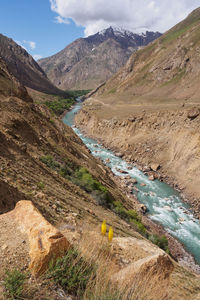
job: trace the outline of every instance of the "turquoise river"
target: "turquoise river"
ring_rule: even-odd
[[[149,217],[153,220],[161,224],[169,233],[180,241],[184,245],[185,249],[193,255],[197,263],[200,264],[200,221],[194,218],[190,207],[181,200],[178,192],[166,184],[157,180],[151,182],[145,174],[114,154],[112,151],[108,150],[96,141],[83,135],[79,129],[74,126],[74,115],[81,109],[82,103],[78,102],[71,111],[67,113],[63,119],[64,123],[72,127],[75,132],[90,150],[93,156],[100,158],[112,171],[116,175],[123,176],[118,170],[120,169],[128,172],[124,176],[129,175],[137,180],[138,184],[134,185],[138,188],[137,197],[139,201],[147,206]],[[145,183],[145,186],[140,186],[141,183]]]

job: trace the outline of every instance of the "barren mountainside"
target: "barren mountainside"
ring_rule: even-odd
[[[32,57],[32,56],[28,54],[26,50],[17,44],[11,39],[1,34],[0,35],[0,56],[6,63],[9,70],[19,81],[23,85],[32,89],[47,93],[54,94],[62,94],[62,92],[53,85],[48,79],[44,72],[38,64]]]
[[[99,90],[99,95],[103,94],[105,98],[112,94],[118,93],[119,98],[121,93],[122,97],[126,95],[128,99],[134,99],[142,98],[148,99],[159,98],[161,102],[167,99],[176,99],[199,101],[199,91],[200,87],[199,83],[200,61],[200,7],[194,11],[183,21],[178,24],[158,39],[143,49],[138,51],[132,55],[125,66],[115,75],[111,79],[107,81],[105,86]]]
[[[119,70],[120,67],[124,65],[132,53],[139,48],[146,45],[161,35],[159,32],[147,32],[141,35],[120,29],[110,27],[104,30],[86,38],[82,38],[78,39],[69,45],[64,49],[58,53],[50,57],[39,60],[38,62],[44,70],[51,81],[60,88],[65,89],[90,89],[94,88],[106,80]]]

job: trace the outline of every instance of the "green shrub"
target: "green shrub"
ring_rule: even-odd
[[[139,222],[141,222],[141,218],[138,214],[137,211],[133,210],[127,210],[127,216],[132,219],[137,220]]]
[[[123,219],[124,219],[130,223],[135,227],[136,227],[136,230],[141,233],[141,234],[145,236],[147,235],[147,231],[145,227],[141,222],[141,218],[138,214],[137,211],[130,209],[132,210],[129,210],[125,209],[120,201],[114,201],[113,204],[114,208],[112,209]]]
[[[169,254],[168,242],[167,238],[163,235],[164,236],[159,236],[155,234],[151,234],[153,235],[149,235],[148,239],[156,245],[165,251]]]
[[[67,91],[69,95],[70,96],[74,98],[80,97],[85,95],[89,93],[91,90],[92,89],[88,90],[71,90]]]
[[[109,206],[109,205],[111,202],[110,196],[106,187],[105,187],[97,180],[93,178],[93,177],[86,168],[79,168],[74,174],[74,178],[71,180],[87,192],[91,194],[98,202],[98,204]]]
[[[37,182],[37,187],[41,190],[43,190],[45,188],[45,184],[43,182],[39,182],[38,184]]]
[[[82,296],[85,290],[90,279],[95,278],[95,268],[82,257],[77,250],[72,248],[68,250],[67,254],[63,257],[51,262],[48,270],[46,276],[54,281],[55,283],[60,285],[66,292],[76,296]]]
[[[46,101],[45,104],[47,106],[57,115],[61,115],[64,111],[69,109],[74,103],[75,102],[74,99],[66,99],[58,97],[57,96],[57,100],[51,101]]]
[[[4,281],[4,285],[6,290],[6,294],[7,298],[5,299],[14,299],[19,300],[17,299],[22,299],[22,295],[24,283],[27,276],[23,273],[15,269],[16,270],[10,271],[6,271],[6,275]]]
[[[52,156],[51,155],[48,155],[40,157],[40,160],[49,167],[53,169],[60,168],[60,164],[54,160]]]
[[[122,203],[119,201],[115,201],[113,202],[114,210],[115,212],[123,218],[127,220],[128,221],[130,221],[135,220],[139,222],[141,221],[141,217],[138,215],[137,211],[130,209],[132,210],[128,210],[124,208]]]
[[[147,230],[145,226],[140,222],[136,220],[134,220],[134,225],[135,223],[138,232],[144,236],[147,236]]]

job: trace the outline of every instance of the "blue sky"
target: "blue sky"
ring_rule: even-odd
[[[72,20],[70,24],[59,23],[61,24],[55,22],[56,13],[51,10],[50,4],[49,0],[0,0],[0,32],[16,41],[20,41],[31,55],[41,55],[43,58],[54,54],[76,39],[80,37],[84,36],[84,28],[81,26],[76,26]],[[33,41],[35,44],[35,49],[32,49],[28,43],[22,41]]]
[[[147,30],[164,32],[182,20],[194,9],[200,6],[200,0],[105,0],[0,0],[0,32],[16,41],[27,49],[28,52],[36,58],[49,56],[54,54],[61,50],[77,38],[87,36],[95,33],[110,26],[122,27],[130,30],[134,32],[143,32]]]

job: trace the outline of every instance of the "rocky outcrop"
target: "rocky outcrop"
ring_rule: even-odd
[[[32,274],[37,277],[46,271],[48,267],[51,260],[63,255],[66,252],[70,245],[66,238],[53,226],[46,220],[34,206],[31,201],[19,201],[16,205],[15,209],[12,212],[12,214],[17,223],[19,229],[23,234],[27,234],[29,242],[29,253],[31,261],[29,267]]]

